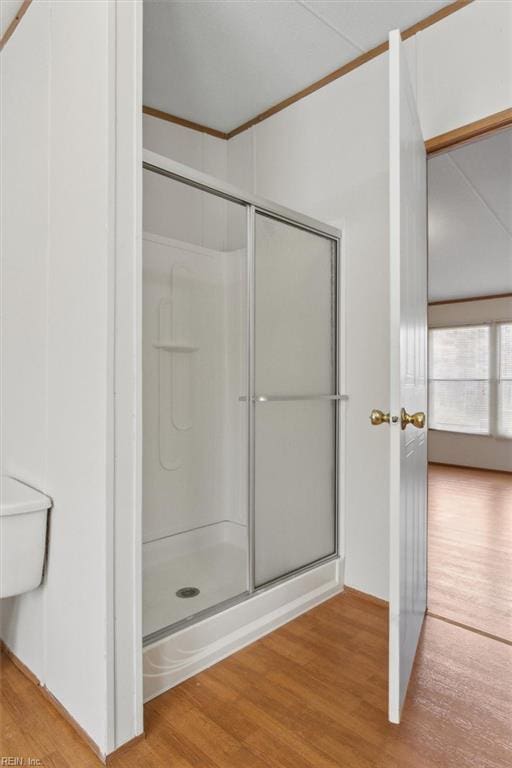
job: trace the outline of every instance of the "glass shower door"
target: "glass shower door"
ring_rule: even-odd
[[[247,390],[248,333],[247,328],[247,205],[223,198],[147,167],[144,171],[143,298],[143,628],[147,642],[162,636],[181,622],[188,622],[249,592],[247,491],[248,403],[238,397]]]
[[[254,282],[254,479],[254,583],[257,588],[335,554],[336,547],[337,382],[337,253],[335,240],[257,211],[255,217]]]

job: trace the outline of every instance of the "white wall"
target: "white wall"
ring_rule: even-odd
[[[1,419],[1,450],[2,470],[47,491],[47,448],[48,438],[47,407],[47,296],[46,285],[49,253],[48,190],[48,157],[50,26],[49,14],[43,4],[34,4],[18,30],[1,54],[1,109],[2,211],[1,273],[2,291],[1,364],[2,386]],[[2,637],[29,668],[42,678],[45,655],[43,588],[16,599],[1,601],[2,619]]]
[[[343,232],[343,256],[346,260],[346,360],[347,390],[350,400],[347,406],[346,526],[345,530],[346,582],[377,595],[385,595],[387,586],[387,528],[388,436],[386,431],[372,429],[368,417],[372,407],[384,407],[388,399],[387,354],[388,343],[387,190],[387,60],[382,56],[306,98],[230,142],[230,148],[240,157],[242,143],[246,148],[247,158],[254,161],[253,189],[256,193],[339,227]],[[243,163],[232,181],[248,172]]]
[[[512,103],[512,3],[501,0],[477,0],[428,28],[418,35],[418,78],[419,112],[424,135],[427,139],[511,107]]]
[[[225,249],[227,244],[227,207],[224,201],[211,195],[202,194],[192,187],[188,187],[145,170],[143,181],[144,229],[152,233],[219,250]],[[147,115],[143,115],[143,147],[162,155],[176,159],[184,164],[224,180],[227,175],[227,145],[226,141]]]
[[[167,182],[145,172],[144,177],[144,227],[151,231],[214,249],[234,251],[246,245],[245,217],[240,216],[235,206],[228,206],[220,199],[191,190],[187,194],[182,185],[174,184],[174,193]],[[144,114],[143,119],[143,147],[222,180],[230,179],[243,189],[250,189],[252,184],[252,161],[248,164],[244,145],[240,154],[236,152],[236,141],[230,142]],[[246,169],[245,177],[240,176],[244,162]]]
[[[512,440],[488,436],[460,434],[429,429],[429,442],[428,449],[429,461],[490,469],[512,471]],[[512,321],[512,298],[500,298],[487,300],[435,305],[428,307],[429,327],[442,327],[464,324],[508,321]]]
[[[368,419],[371,408],[385,408],[388,401],[388,138],[387,115],[388,81],[386,53],[229,141],[228,155],[229,180],[249,187],[255,192],[343,228],[346,265],[347,327],[347,392],[350,398],[347,408],[346,551],[346,584],[384,598],[388,595],[388,438],[386,430],[371,428]],[[512,4],[488,0],[470,5],[424,31],[406,44],[425,139],[511,106],[512,102]]]
[[[39,678],[104,752],[110,747],[112,726],[113,666],[111,643],[113,632],[112,586],[113,358],[113,233],[112,222],[113,156],[112,90],[114,79],[112,40],[115,7],[110,2],[55,2],[35,0],[2,53],[2,281],[3,285],[2,350],[2,473],[14,475],[53,497],[46,582],[34,592],[1,602],[1,635],[6,644]]]

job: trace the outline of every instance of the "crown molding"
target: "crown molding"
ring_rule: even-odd
[[[15,30],[31,4],[32,0],[23,0],[23,1],[19,9],[14,18],[7,28],[0,40],[0,51],[3,49],[7,42],[13,34]]]
[[[156,109],[146,105],[143,105],[143,113],[193,130],[211,135],[217,138],[227,140],[230,136],[226,133],[209,127],[168,113],[164,111]]]
[[[506,129],[512,127],[512,107],[504,110],[431,138],[425,142],[427,153],[432,156],[478,140],[480,138]]]
[[[449,299],[432,301],[428,302],[428,306],[436,306],[454,304],[471,302],[478,301],[494,300],[508,298],[512,298],[512,293],[499,293],[501,294],[481,295],[473,296],[461,298]]]

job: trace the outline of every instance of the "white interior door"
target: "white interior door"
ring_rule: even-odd
[[[425,420],[427,397],[427,288],[426,155],[405,54],[399,30],[390,33],[390,286],[391,316],[390,361],[391,369],[390,392],[390,624],[389,651],[389,720],[398,723],[405,698],[426,608],[426,564],[427,438]]]

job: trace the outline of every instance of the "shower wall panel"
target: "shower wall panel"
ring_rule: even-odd
[[[239,252],[226,253],[145,232],[144,239],[143,352],[144,378],[144,542],[224,520],[232,520],[245,523],[245,499],[243,495],[245,462],[241,461],[240,441],[245,428],[244,407],[239,399],[243,392],[244,381],[242,301],[240,285],[243,261]]]

